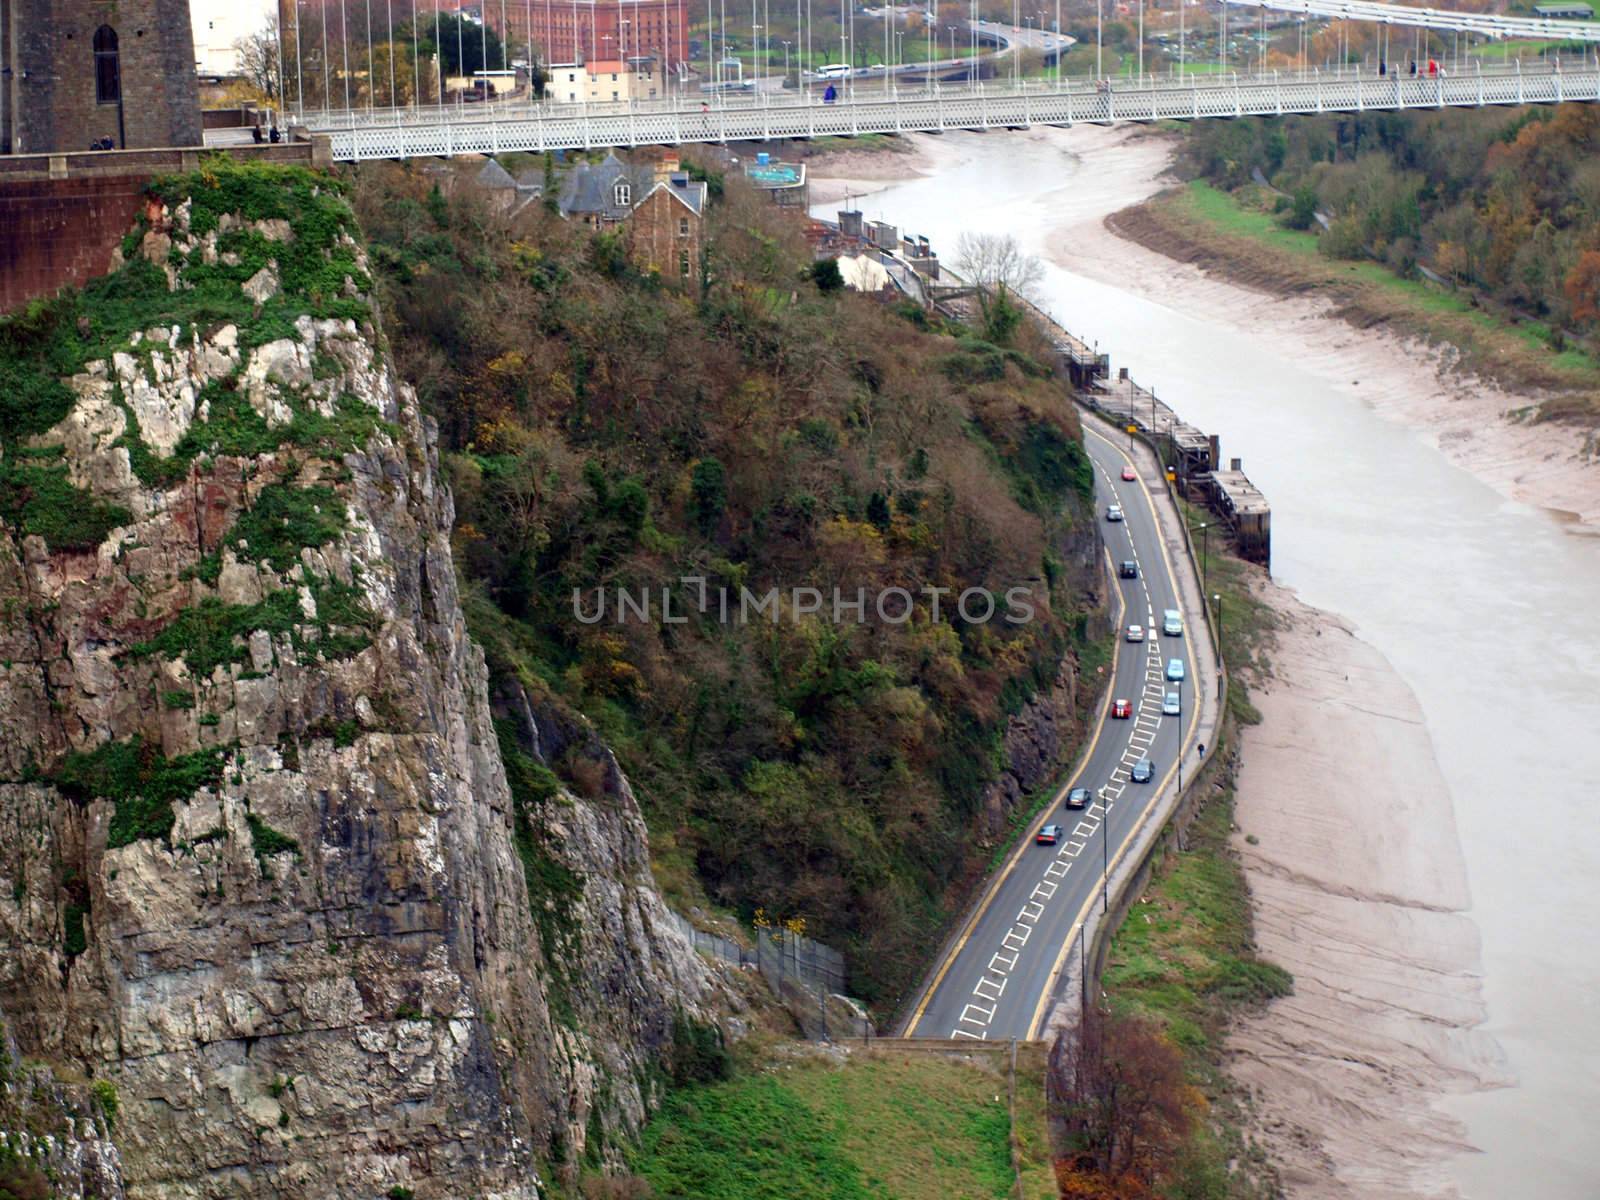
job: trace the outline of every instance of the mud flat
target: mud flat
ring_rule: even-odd
[[[1279,615],[1272,674],[1251,691],[1263,721],[1243,731],[1236,799],[1237,846],[1252,893],[1257,939],[1263,954],[1295,975],[1295,993],[1240,1023],[1229,1040],[1232,1075],[1255,1096],[1260,1135],[1281,1165],[1291,1197],[1380,1199],[1458,1196],[1445,1163],[1469,1147],[1463,1125],[1437,1108],[1439,1098],[1509,1082],[1496,1042],[1475,1029],[1484,1019],[1478,929],[1464,911],[1471,901],[1451,802],[1416,698],[1387,660],[1338,618],[1305,605],[1284,588],[1262,581],[1257,590]]]

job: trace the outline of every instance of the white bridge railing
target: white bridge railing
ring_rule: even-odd
[[[333,158],[344,161],[621,146],[1026,127],[1034,125],[1104,124],[1274,115],[1407,110],[1600,100],[1600,70],[1592,59],[1565,70],[1487,70],[1444,76],[1277,74],[1113,84],[1109,90],[1081,86],[1060,90],[1036,87],[900,91],[898,95],[844,98],[828,105],[810,97],[750,99],[703,108],[698,101],[596,107],[545,106],[306,113],[301,119],[310,130],[329,136]]]

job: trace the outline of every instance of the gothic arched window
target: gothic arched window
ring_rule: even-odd
[[[116,103],[120,101],[120,72],[117,34],[110,26],[102,26],[94,33],[93,46],[95,67],[96,101],[101,104]]]

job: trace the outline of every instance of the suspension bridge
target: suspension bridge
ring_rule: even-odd
[[[1180,27],[1176,72],[1143,72],[1143,9],[1137,73],[1095,79],[1064,75],[1058,58],[1044,78],[1025,78],[1017,67],[1010,79],[980,79],[975,68],[962,67],[967,79],[952,83],[938,77],[953,64],[929,60],[922,80],[902,81],[886,58],[870,87],[867,68],[823,97],[815,87],[697,92],[685,85],[661,99],[565,104],[523,96],[482,102],[376,106],[370,93],[365,108],[346,99],[346,107],[289,105],[286,122],[326,138],[333,160],[347,161],[655,145],[996,129],[1312,114],[1388,112],[1598,101],[1600,85],[1600,24],[1407,7],[1368,0],[1228,0],[1219,6],[1216,63],[1185,63],[1185,37],[1200,41],[1210,33]],[[1492,56],[1439,53],[1442,64],[1426,56],[1442,34],[1492,42],[1532,38],[1577,49],[1567,56],[1496,61]],[[1254,71],[1233,69],[1229,61],[1229,7],[1259,9],[1261,28]],[[1266,69],[1266,14],[1269,9],[1301,24],[1299,66]],[[1336,23],[1342,39],[1338,62],[1325,68],[1304,66],[1307,19]],[[1376,28],[1376,54],[1350,63],[1349,30],[1361,22]],[[1405,70],[1388,57],[1395,27],[1409,30],[1410,59]],[[1056,32],[1058,47],[1073,41]],[[1409,51],[1403,34],[1399,58]]]

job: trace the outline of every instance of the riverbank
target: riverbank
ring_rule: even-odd
[[[1471,1150],[1463,1125],[1438,1107],[1440,1098],[1509,1082],[1495,1042],[1476,1029],[1484,1019],[1478,930],[1466,913],[1470,899],[1452,803],[1416,698],[1387,660],[1337,617],[1302,604],[1293,594],[1254,571],[1253,591],[1278,615],[1269,674],[1258,679],[1250,694],[1262,721],[1242,731],[1233,842],[1251,892],[1258,952],[1294,974],[1295,993],[1238,1022],[1227,1040],[1231,1076],[1252,1095],[1256,1135],[1268,1146],[1291,1196],[1330,1200],[1415,1200],[1458,1196],[1447,1166],[1452,1156]]]
[[[1330,353],[1352,353],[1352,389],[1377,371],[1403,374],[1414,386],[1386,392],[1376,410],[1426,432],[1447,456],[1509,498],[1555,510],[1586,524],[1600,523],[1600,445],[1595,416],[1600,377],[1591,361],[1577,353],[1555,354],[1541,339],[1475,309],[1433,285],[1400,280],[1381,266],[1332,261],[1317,254],[1315,236],[1279,228],[1273,219],[1200,182],[1160,191],[1106,218],[1106,235],[1152,252],[1153,269],[1170,282],[1175,262],[1190,267],[1200,279],[1236,285],[1264,297],[1249,307],[1269,328],[1311,337]]]
[[[811,204],[830,204],[880,191],[891,184],[929,174],[935,163],[922,138],[886,138],[865,148],[853,148],[848,145],[828,149],[806,157]]]
[[[1269,1145],[1293,1197],[1453,1196],[1449,1160],[1467,1147],[1465,1130],[1438,1107],[1444,1097],[1506,1081],[1494,1043],[1473,1029],[1484,1016],[1476,927],[1463,913],[1469,901],[1452,806],[1415,698],[1385,658],[1335,618],[1312,611],[1262,580],[1262,597],[1282,613],[1281,641],[1265,653],[1261,682],[1262,723],[1244,733],[1235,820],[1242,829],[1236,846],[1251,890],[1258,953],[1293,973],[1296,993],[1240,1020],[1226,1043],[1232,1076],[1251,1095],[1255,1138]],[[1328,319],[1338,308],[1325,299],[1251,291],[1119,237],[1105,217],[1148,200],[1165,187],[1172,140],[1143,131],[1084,128],[1012,134],[1007,146],[1036,162],[1056,155],[1078,159],[1066,186],[1044,187],[1007,213],[1030,249],[1072,275],[1088,277],[1180,312],[1202,312],[1319,361],[1332,362],[1354,396],[1430,436],[1457,462],[1473,461],[1506,494],[1597,517],[1600,498],[1579,495],[1591,480],[1581,469],[1564,470],[1571,448],[1551,448],[1555,425],[1516,427],[1499,420],[1513,399],[1488,386],[1441,379],[1437,355],[1387,334]],[[938,174],[971,153],[956,137],[923,147],[928,174]],[[910,223],[885,196],[877,202],[885,219]],[[1385,846],[1377,833],[1400,823],[1405,833]],[[1182,412],[1182,394],[1167,396]]]

